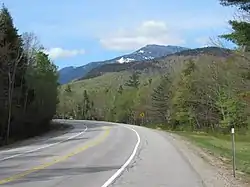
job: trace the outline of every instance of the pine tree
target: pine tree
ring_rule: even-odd
[[[220,36],[220,37],[232,42],[236,44],[244,49],[244,51],[249,51],[250,49],[250,23],[247,21],[235,21],[230,20],[229,23],[231,26],[233,30],[233,32],[229,34],[225,34]],[[225,6],[236,6],[236,7],[249,15],[250,11],[250,4],[248,0],[220,0],[221,4]]]
[[[121,84],[118,89],[118,93],[121,94],[123,93],[123,86]]]
[[[127,86],[135,88],[138,88],[140,84],[139,78],[140,78],[139,74],[141,73],[137,72],[133,72],[133,73],[129,78],[129,80],[124,84]]]
[[[163,121],[169,121],[169,114],[170,102],[169,104],[171,93],[171,88],[172,84],[171,82],[170,75],[168,74],[161,77],[161,79],[160,84],[153,90],[152,99],[152,103],[153,109],[158,115],[161,119]]]
[[[150,86],[152,83],[152,78],[149,78],[148,82]]]
[[[191,76],[195,69],[195,64],[193,61],[189,61],[185,64],[184,68],[181,73],[180,79],[175,86],[176,87],[173,94],[172,103],[173,115],[172,117],[175,121],[173,128],[176,128],[176,125],[193,125],[192,122],[193,118],[192,113],[193,108],[190,104],[191,91],[192,87],[192,81]]]
[[[83,99],[83,115],[84,119],[89,119],[90,116],[91,104],[88,94],[86,90],[84,90]]]
[[[242,21],[243,22],[235,21],[229,21],[229,23],[234,31],[233,32],[229,34],[225,34],[220,36],[221,37],[236,44],[241,47],[244,47],[246,52],[250,50],[250,23]]]
[[[250,9],[250,5],[249,0],[220,0],[221,4],[225,6],[235,6],[242,10],[247,11],[247,13]]]
[[[24,102],[24,95],[26,87],[25,84],[25,77],[24,79],[26,68],[26,63],[25,57],[23,52],[21,36],[18,34],[17,30],[14,26],[12,18],[7,8],[3,6],[0,12],[0,66],[1,78],[0,76],[1,84],[0,82],[1,88],[0,94],[2,101],[0,101],[1,106],[2,110],[2,118],[0,123],[8,125],[2,125],[3,128],[1,129],[3,134],[6,138],[6,141],[8,141],[11,120],[15,119],[18,114],[18,110],[22,109]]]

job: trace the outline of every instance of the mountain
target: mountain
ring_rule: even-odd
[[[106,73],[117,72],[133,70],[140,71],[157,71],[159,72],[164,71],[163,66],[175,61],[179,60],[180,61],[184,61],[190,59],[194,59],[200,56],[209,56],[210,59],[214,59],[211,57],[215,57],[216,59],[223,58],[227,58],[233,52],[230,50],[225,48],[213,47],[205,47],[203,48],[189,49],[174,53],[169,54],[164,56],[157,57],[151,60],[146,60],[144,57],[144,60],[134,62],[120,63],[116,63],[104,64],[100,66],[94,68],[84,75],[82,78],[78,79],[79,80],[83,80],[92,78],[100,76]],[[136,54],[136,52],[140,52],[141,49],[131,54]],[[150,51],[148,51],[148,54],[151,54]],[[131,55],[130,57],[127,58],[131,58]],[[181,55],[182,59],[180,57]]]
[[[79,79],[83,77],[89,72],[93,69],[98,67],[102,65],[109,64],[117,63],[122,64],[131,62],[142,61],[148,61],[153,59],[162,57],[179,52],[186,50],[188,50],[188,48],[186,48],[178,46],[174,46],[168,45],[169,46],[158,45],[152,44],[154,45],[147,45],[130,54],[128,54],[114,58],[114,59],[96,62],[92,62],[82,66],[78,67],[71,67],[73,66],[62,68],[64,69],[59,70],[59,83],[61,84],[65,84],[71,81]]]
[[[112,61],[114,61],[118,63],[126,63],[136,61],[140,61],[151,60],[157,58],[166,56],[170,54],[174,54],[174,53],[179,52],[190,49],[178,46],[173,46],[167,45],[169,46],[158,45],[152,44],[154,45],[147,45],[130,54],[118,57],[111,60]]]

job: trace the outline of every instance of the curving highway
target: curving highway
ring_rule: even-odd
[[[28,143],[10,148],[4,148],[0,150],[0,186],[27,187],[106,187],[108,186],[131,187],[199,187],[203,186],[199,176],[175,147],[169,142],[167,138],[156,131],[142,127],[111,123],[107,122],[87,121],[62,121],[75,127],[68,132],[54,137],[43,137],[33,140],[28,140]]]

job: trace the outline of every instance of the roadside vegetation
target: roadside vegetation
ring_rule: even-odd
[[[209,154],[211,154],[223,162],[227,164],[230,169],[232,168],[232,145],[231,138],[230,134],[224,135],[216,133],[186,132],[184,132],[178,131],[177,134],[183,136],[195,144],[202,148]],[[250,172],[250,134],[249,132],[244,135],[238,134],[236,134],[236,169],[237,167],[236,175],[240,174],[241,177],[242,172],[246,173],[249,178]]]
[[[43,48],[36,37],[33,33],[27,33],[19,34],[18,29],[14,26],[12,18],[7,8],[3,6],[0,11],[0,145],[10,143],[16,140],[33,136],[48,131],[50,128],[50,121],[54,116],[56,109],[58,91],[57,89],[58,85],[57,81],[58,77],[56,67],[46,54],[43,52]]]
[[[244,21],[231,21],[229,22],[232,27],[232,33],[219,36],[222,38],[230,41],[238,45],[238,49],[230,51],[222,48],[207,48],[196,50],[189,50],[160,59],[152,61],[158,68],[153,67],[147,68],[131,68],[121,71],[117,71],[118,65],[114,68],[109,64],[110,72],[105,69],[105,73],[95,71],[95,76],[88,75],[92,78],[86,78],[61,86],[59,95],[60,101],[57,110],[57,116],[64,118],[105,120],[110,121],[126,123],[169,130],[176,131],[192,140],[215,155],[225,157],[224,161],[228,163],[231,162],[231,152],[230,131],[231,127],[235,128],[237,133],[236,137],[237,157],[237,169],[246,173],[250,173],[250,140],[249,136],[250,88],[250,57],[249,53],[250,37],[250,24],[248,19],[250,11],[249,3],[245,1],[221,0],[222,6],[235,6],[246,15]],[[217,53],[203,53],[211,50]]]
[[[240,46],[235,56],[240,56],[244,59],[235,60],[230,63],[237,64],[238,67],[242,66],[245,70],[241,73],[236,69],[234,69],[236,76],[232,79],[227,79],[232,83],[226,83],[222,84],[223,88],[231,84],[231,88],[229,87],[230,94],[235,91],[236,93],[236,100],[227,101],[222,107],[226,109],[221,115],[224,120],[225,113],[227,117],[224,124],[231,124],[227,126],[232,126],[236,127],[236,169],[249,175],[250,173],[250,141],[249,118],[249,87],[244,85],[242,90],[240,86],[242,82],[248,83],[249,76],[249,67],[240,64],[248,64],[249,62],[250,26],[249,19],[250,13],[250,9],[249,2],[242,0],[221,0],[222,5],[227,6],[233,6],[237,7],[240,11],[240,15],[241,21],[235,20],[228,21],[233,31],[229,34],[222,35],[221,37],[233,42],[239,46]],[[229,130],[225,133],[221,133],[216,129],[208,133],[192,132],[177,132],[181,135],[184,136],[195,143],[197,145],[209,151],[209,153],[214,155],[221,159],[224,163],[231,164],[232,162],[232,149],[231,138]],[[230,72],[231,68],[221,76],[227,76]],[[236,114],[240,112],[240,116]],[[236,81],[238,79],[241,83]]]

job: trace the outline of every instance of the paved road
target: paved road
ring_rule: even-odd
[[[14,148],[0,150],[0,186],[27,187],[104,187],[108,186],[123,187],[202,187],[201,181],[198,175],[174,146],[166,138],[155,131],[145,128],[126,125],[118,125],[113,123],[88,121],[70,121],[69,123],[73,125],[74,129],[69,132],[57,137],[33,141],[31,145],[22,146]]]

